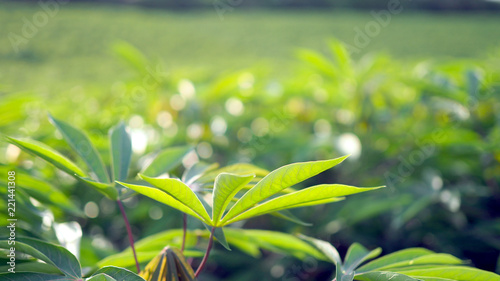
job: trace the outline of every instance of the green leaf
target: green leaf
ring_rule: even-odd
[[[97,182],[89,178],[77,177],[80,180],[96,189],[98,191],[102,193],[106,196],[112,200],[117,200],[118,198],[118,192],[114,185],[107,183]]]
[[[49,119],[53,124],[61,133],[66,141],[80,156],[86,163],[88,167],[92,170],[96,177],[95,179],[101,182],[105,183],[109,183],[110,181],[108,174],[104,165],[96,149],[93,145],[89,139],[86,134],[66,123],[62,121],[58,120],[53,117],[49,115]]]
[[[331,168],[340,163],[348,157],[346,156],[331,160],[306,162],[296,163],[284,166],[270,173],[266,176],[240,198],[224,217],[223,221],[227,222],[261,201],[279,192],[284,189]]]
[[[79,216],[83,216],[83,212],[76,207],[65,194],[50,184],[46,182],[31,176],[20,171],[16,171],[16,186],[22,189],[30,196],[42,203],[49,205],[57,206],[57,207],[70,212]],[[0,167],[0,173],[5,174],[12,169],[5,167]],[[7,185],[7,178],[0,178],[0,183]]]
[[[98,266],[109,266],[130,267],[135,266],[135,259],[131,251],[123,252],[109,256],[98,262]],[[136,252],[139,263],[145,263],[151,261],[154,257],[158,255],[158,248],[154,249],[155,250],[140,251]],[[183,255],[186,257],[192,257],[199,258],[204,256],[204,252],[196,250],[184,250]],[[169,243],[164,243],[159,248],[164,247]]]
[[[226,228],[225,230],[228,237],[232,235],[231,231],[241,231],[244,235],[253,239],[258,246],[264,249],[280,253],[289,254],[300,259],[302,259],[308,256],[321,260],[325,260],[325,256],[314,247],[295,236],[288,234],[279,232],[262,230],[243,230],[231,228]]]
[[[169,172],[176,167],[181,164],[182,160],[193,148],[189,146],[170,148],[161,151],[157,155],[147,167],[142,170],[141,174],[150,177],[157,177],[165,173]]]
[[[397,264],[401,262],[408,261],[408,262],[416,258],[435,253],[431,251],[423,248],[410,248],[404,250],[398,251],[384,256],[370,262],[364,265],[357,269],[357,272],[360,273],[378,270],[382,268],[387,268],[393,264]]]
[[[215,180],[213,192],[213,200],[212,221],[214,226],[219,226],[219,224],[226,208],[231,201],[232,198],[247,184],[256,176],[252,174],[250,175],[243,175],[241,176],[233,174],[225,173],[220,173]]]
[[[129,184],[120,182],[116,182],[139,193],[171,207],[190,215],[208,224],[211,224],[211,220],[205,210],[206,218],[204,218],[200,215],[194,210],[192,209],[190,205],[180,201],[175,198],[162,190],[158,189],[159,188],[137,185]]]
[[[189,185],[196,181],[206,173],[207,173],[215,169],[220,165],[216,163],[210,164],[209,164],[202,162],[197,162],[185,171],[182,177],[182,181]]]
[[[110,141],[110,145],[112,164],[112,180],[123,181],[127,179],[129,166],[131,161],[132,153],[131,139],[129,134],[127,133],[125,125],[122,122],[110,130],[109,135]]]
[[[427,265],[458,265],[463,264],[463,261],[451,255],[447,254],[429,254],[424,256],[418,257],[412,259],[394,263],[387,266],[383,266],[376,269],[380,271],[385,271],[391,269],[391,270],[400,268],[408,266]]]
[[[355,280],[364,281],[389,281],[387,280],[394,281],[417,281],[419,280],[399,273],[389,272],[385,272],[381,271],[383,272],[370,272],[355,276]]]
[[[15,267],[15,271],[16,273],[25,272],[32,272],[48,274],[60,274],[62,273],[58,268],[54,266],[49,264],[36,261],[32,261],[34,262],[23,262],[21,263],[17,262]],[[0,266],[0,272],[7,272],[10,267],[10,265],[6,265],[4,266]]]
[[[203,219],[203,221],[212,226],[211,219],[203,205],[196,194],[185,184],[181,181],[177,179],[169,178],[153,178],[140,174],[139,176],[150,184],[167,193],[178,201],[183,204],[194,212]]]
[[[321,252],[327,259],[333,263],[338,267],[342,267],[342,261],[340,256],[336,248],[331,244],[325,241],[317,239],[300,234],[299,237],[304,240],[310,243],[311,244]]]
[[[379,248],[369,251],[363,246],[358,243],[353,243],[349,248],[346,254],[344,262],[344,269],[348,272],[353,272],[361,264],[365,261],[379,256],[382,251],[381,248]]]
[[[80,264],[76,258],[67,250],[63,247],[32,238],[23,238],[21,237],[16,239],[16,250],[23,253],[28,254],[57,268],[66,275],[76,278],[81,278],[81,269]],[[10,249],[10,246],[7,241],[0,241],[0,248],[6,249]]]
[[[39,157],[72,176],[77,175],[83,177],[87,176],[79,167],[70,160],[65,157],[58,152],[49,147],[42,143],[34,140],[26,139],[18,139],[7,137],[7,141],[14,145],[31,154]]]
[[[500,281],[500,275],[491,272],[485,271],[478,269],[469,267],[457,266],[442,266],[444,267],[439,267],[424,269],[409,270],[399,271],[394,271],[396,272],[408,275],[409,276],[414,276],[415,278],[426,277],[430,277],[445,278],[454,280],[459,281]]]
[[[329,185],[320,185],[311,187],[275,198],[252,208],[245,212],[244,212],[230,220],[226,219],[227,215],[222,221],[222,225],[226,225],[237,221],[281,210],[300,207],[328,203],[338,201],[344,199],[338,197],[359,193],[379,188],[381,187],[367,188],[361,188],[350,186],[335,184]]]
[[[117,280],[103,273],[95,275],[87,279],[87,281],[117,281]],[[143,278],[142,280],[144,280]]]
[[[21,273],[6,273],[0,274],[0,279],[6,281],[27,281],[25,280],[34,281],[51,281],[55,280],[62,281],[77,281],[77,279],[65,276],[59,275],[46,274],[38,273],[25,273],[19,272]]]
[[[263,169],[251,164],[245,163],[239,163],[227,166],[226,166],[219,169],[207,172],[203,176],[196,180],[197,182],[204,183],[213,182],[218,175],[222,173],[226,173],[240,175],[244,175],[253,174],[257,177],[264,177],[270,172],[264,169]]]
[[[132,281],[144,281],[144,279],[138,275],[126,269],[112,266],[108,266],[100,269],[94,273],[94,275],[99,274],[105,274],[119,281],[123,280]]]

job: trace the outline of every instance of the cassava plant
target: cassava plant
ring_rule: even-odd
[[[338,252],[335,247],[328,242],[301,235],[301,238],[308,242],[319,250],[324,256],[326,260],[334,264],[336,268],[333,281],[385,281],[387,280],[396,281],[500,281],[500,275],[490,272],[467,266],[465,262],[449,254],[438,253],[422,248],[411,248],[402,250],[380,257],[382,249],[378,248],[370,251],[361,245],[357,243],[352,244],[347,251],[344,261],[342,261]]]
[[[347,155],[336,159],[296,163],[284,166],[273,171],[254,184],[250,184],[256,174],[247,174],[219,173],[214,180],[210,203],[206,203],[201,193],[197,192],[180,180],[176,178],[149,177],[143,174],[138,175],[152,186],[139,185],[121,182],[119,184],[151,198],[162,203],[170,206],[199,220],[210,227],[210,235],[206,252],[194,276],[199,275],[206,263],[212,247],[214,234],[218,230],[223,237],[223,227],[235,222],[266,214],[288,209],[341,201],[345,196],[376,189],[381,187],[363,188],[338,184],[323,184],[309,187],[298,191],[294,191],[284,195],[274,196],[284,190],[333,167],[345,160]],[[234,199],[234,204],[229,207]]]
[[[96,148],[85,133],[65,122],[57,119],[49,115],[49,120],[58,130],[69,145],[81,158],[87,165],[89,172],[87,172],[72,161],[57,151],[42,143],[31,139],[20,139],[7,137],[7,141],[25,151],[44,160],[105,195],[108,198],[116,202],[119,208],[126,227],[129,240],[136,262],[136,270],[140,273],[140,267],[135,254],[134,242],[130,225],[122,201],[133,193],[119,185],[115,185],[115,180],[126,180],[128,176],[132,157],[132,149],[130,136],[122,122],[109,130],[109,150],[111,162],[111,167],[109,173]],[[187,146],[167,149],[161,151],[143,168],[142,173],[152,176],[157,176],[170,171],[178,166],[183,158],[192,148]]]

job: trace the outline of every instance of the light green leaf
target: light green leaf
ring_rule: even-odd
[[[222,173],[226,173],[240,175],[246,175],[253,174],[257,177],[263,177],[267,175],[269,171],[248,163],[239,163],[227,166],[226,166],[219,169],[207,172],[203,176],[196,180],[197,182],[204,183],[213,182],[218,175]]]
[[[182,160],[193,148],[189,146],[179,147],[169,148],[161,151],[157,155],[147,167],[142,170],[141,174],[145,175],[149,177],[157,177],[165,173],[169,172],[180,164],[181,164]]]
[[[27,152],[33,155],[41,158],[58,168],[72,176],[77,175],[83,177],[87,176],[78,166],[55,150],[38,141],[27,139],[18,139],[7,137],[7,141]]]
[[[349,195],[376,189],[381,187],[367,188],[361,188],[350,186],[335,184],[330,185],[320,185],[311,187],[275,198],[252,208],[245,212],[244,212],[230,220],[226,220],[227,214],[222,221],[222,225],[226,225],[237,221],[265,214],[271,212],[287,209],[307,206],[327,203],[342,200],[341,196]]]
[[[178,179],[166,178],[153,178],[140,174],[139,176],[143,179],[159,189],[167,193],[178,201],[183,204],[194,212],[203,219],[203,221],[212,226],[211,219],[203,205],[200,201],[195,193],[185,184]]]
[[[76,177],[80,180],[86,183],[105,195],[112,200],[117,200],[118,198],[118,192],[114,185],[107,183],[98,182],[88,178],[78,177]]]
[[[430,277],[446,278],[458,281],[500,281],[500,275],[490,272],[474,268],[469,267],[457,266],[443,266],[439,267],[424,269],[409,270],[399,271],[395,271],[409,276]]]
[[[109,256],[98,262],[98,266],[109,266],[130,267],[135,266],[135,259],[131,251],[126,251],[128,252],[123,252]],[[145,263],[151,261],[154,257],[158,255],[158,247],[157,249],[144,251],[138,251],[136,252],[139,263]],[[186,257],[192,257],[199,258],[204,256],[204,252],[195,250],[184,250],[183,255]],[[161,247],[165,247],[169,243],[163,243]]]
[[[126,180],[128,175],[128,170],[130,165],[132,153],[131,139],[127,131],[125,126],[122,121],[120,124],[111,129],[109,133],[112,164],[112,177],[113,181],[115,180],[122,181]]]
[[[382,268],[386,268],[394,264],[406,261],[410,261],[416,258],[435,253],[431,251],[423,248],[410,248],[404,250],[398,251],[384,256],[370,262],[362,266],[356,270],[357,273],[361,273],[365,272],[378,270]]]
[[[240,198],[224,217],[223,221],[227,222],[261,201],[279,192],[284,189],[331,168],[340,163],[348,157],[346,156],[331,160],[306,162],[296,163],[284,166],[272,172],[266,176]]]
[[[382,251],[381,248],[379,248],[369,251],[363,246],[358,243],[353,243],[349,248],[346,254],[344,262],[344,269],[348,272],[353,272],[361,264],[365,261],[379,256]]]
[[[139,193],[171,207],[190,215],[200,220],[210,224],[211,222],[210,218],[206,219],[201,217],[197,212],[192,209],[190,205],[180,201],[176,199],[164,191],[154,187],[143,186],[139,185],[127,184],[128,183],[116,182],[123,186],[131,189]],[[208,217],[208,214],[205,216]]]
[[[380,271],[382,272],[370,272],[355,276],[355,280],[364,281],[389,281],[387,280],[394,281],[418,281],[420,280],[398,273]]]
[[[212,221],[214,226],[218,226],[226,208],[231,201],[232,198],[248,183],[256,176],[252,174],[250,175],[243,175],[241,176],[233,174],[225,173],[220,173],[215,180],[213,192],[213,200]]]
[[[109,183],[110,181],[108,174],[103,162],[96,149],[91,142],[86,134],[77,129],[70,125],[65,122],[58,120],[53,117],[49,115],[49,119],[53,124],[60,132],[63,136],[66,141],[80,156],[86,163],[88,167],[92,170],[95,175],[95,179],[101,182],[105,183]]]
[[[80,264],[76,258],[67,250],[63,247],[32,238],[24,238],[20,237],[16,239],[16,250],[23,253],[28,254],[57,268],[66,275],[76,278],[81,278],[81,269]],[[7,241],[0,241],[0,248],[5,249],[10,249],[10,246]]]
[[[228,237],[232,235],[232,231],[241,231],[244,235],[253,239],[258,247],[279,253],[289,254],[301,259],[305,258],[308,256],[321,260],[326,260],[325,256],[314,247],[308,243],[295,236],[288,234],[279,232],[263,230],[243,230],[231,228],[226,228],[225,231]]]
[[[218,163],[209,164],[202,162],[197,162],[185,171],[182,177],[182,181],[189,185],[190,184],[191,184],[197,180],[205,174],[219,167]]]
[[[124,280],[129,281],[144,281],[144,279],[138,275],[126,269],[112,266],[108,266],[100,269],[94,273],[94,275],[101,274],[105,274],[117,280],[118,281]]]

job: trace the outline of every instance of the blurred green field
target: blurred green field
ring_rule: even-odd
[[[295,62],[294,52],[298,47],[325,51],[327,38],[335,37],[349,44],[353,44],[356,26],[362,29],[373,19],[369,12],[297,10],[284,11],[235,9],[225,14],[222,21],[214,10],[177,12],[161,10],[151,10],[117,6],[87,6],[67,4],[39,30],[27,44],[22,44],[18,54],[12,49],[8,34],[21,34],[25,18],[31,21],[34,15],[42,9],[38,6],[8,3],[0,3],[0,85],[7,91],[35,90],[40,92],[57,89],[65,89],[79,85],[110,86],[113,82],[126,78],[130,73],[120,60],[114,56],[111,47],[118,39],[129,42],[150,57],[164,61],[166,68],[192,76],[238,70],[261,65],[277,74],[289,72]],[[446,59],[479,57],[500,45],[500,17],[495,14],[420,14],[404,11],[400,14],[393,16],[391,22],[363,49],[361,53],[385,52],[397,58],[411,59],[432,58]]]

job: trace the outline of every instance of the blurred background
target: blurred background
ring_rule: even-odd
[[[351,243],[359,242],[369,248],[383,247],[385,254],[406,247],[426,247],[434,251],[451,253],[483,269],[500,272],[500,3],[496,1],[414,1],[330,1],[262,1],[258,0],[170,1],[67,1],[0,1],[0,127],[2,135],[28,137],[44,142],[81,163],[47,120],[47,112],[87,132],[109,164],[107,131],[121,119],[129,125],[134,151],[134,173],[140,170],[143,156],[169,146],[192,144],[196,150],[195,161],[217,162],[223,165],[247,161],[269,170],[292,162],[325,159],[351,154],[347,162],[314,178],[319,182],[334,182],[362,186],[388,185],[385,190],[350,197],[345,202],[291,211],[298,217],[314,225],[307,227],[267,215],[247,222],[242,227],[300,233],[331,241],[343,254]],[[26,235],[43,236],[45,211],[53,214],[54,222],[78,221],[83,230],[80,260],[85,267],[127,247],[125,229],[115,204],[46,164],[2,141],[0,145],[1,170],[15,168],[37,184],[59,189],[77,211],[50,205],[37,204],[28,224],[21,226]],[[228,252],[218,244],[202,280],[323,280],[333,271],[329,264],[318,262],[312,271],[308,262],[266,251],[258,261],[236,250]],[[178,212],[138,195],[125,202],[135,236],[139,238],[183,225]]]

